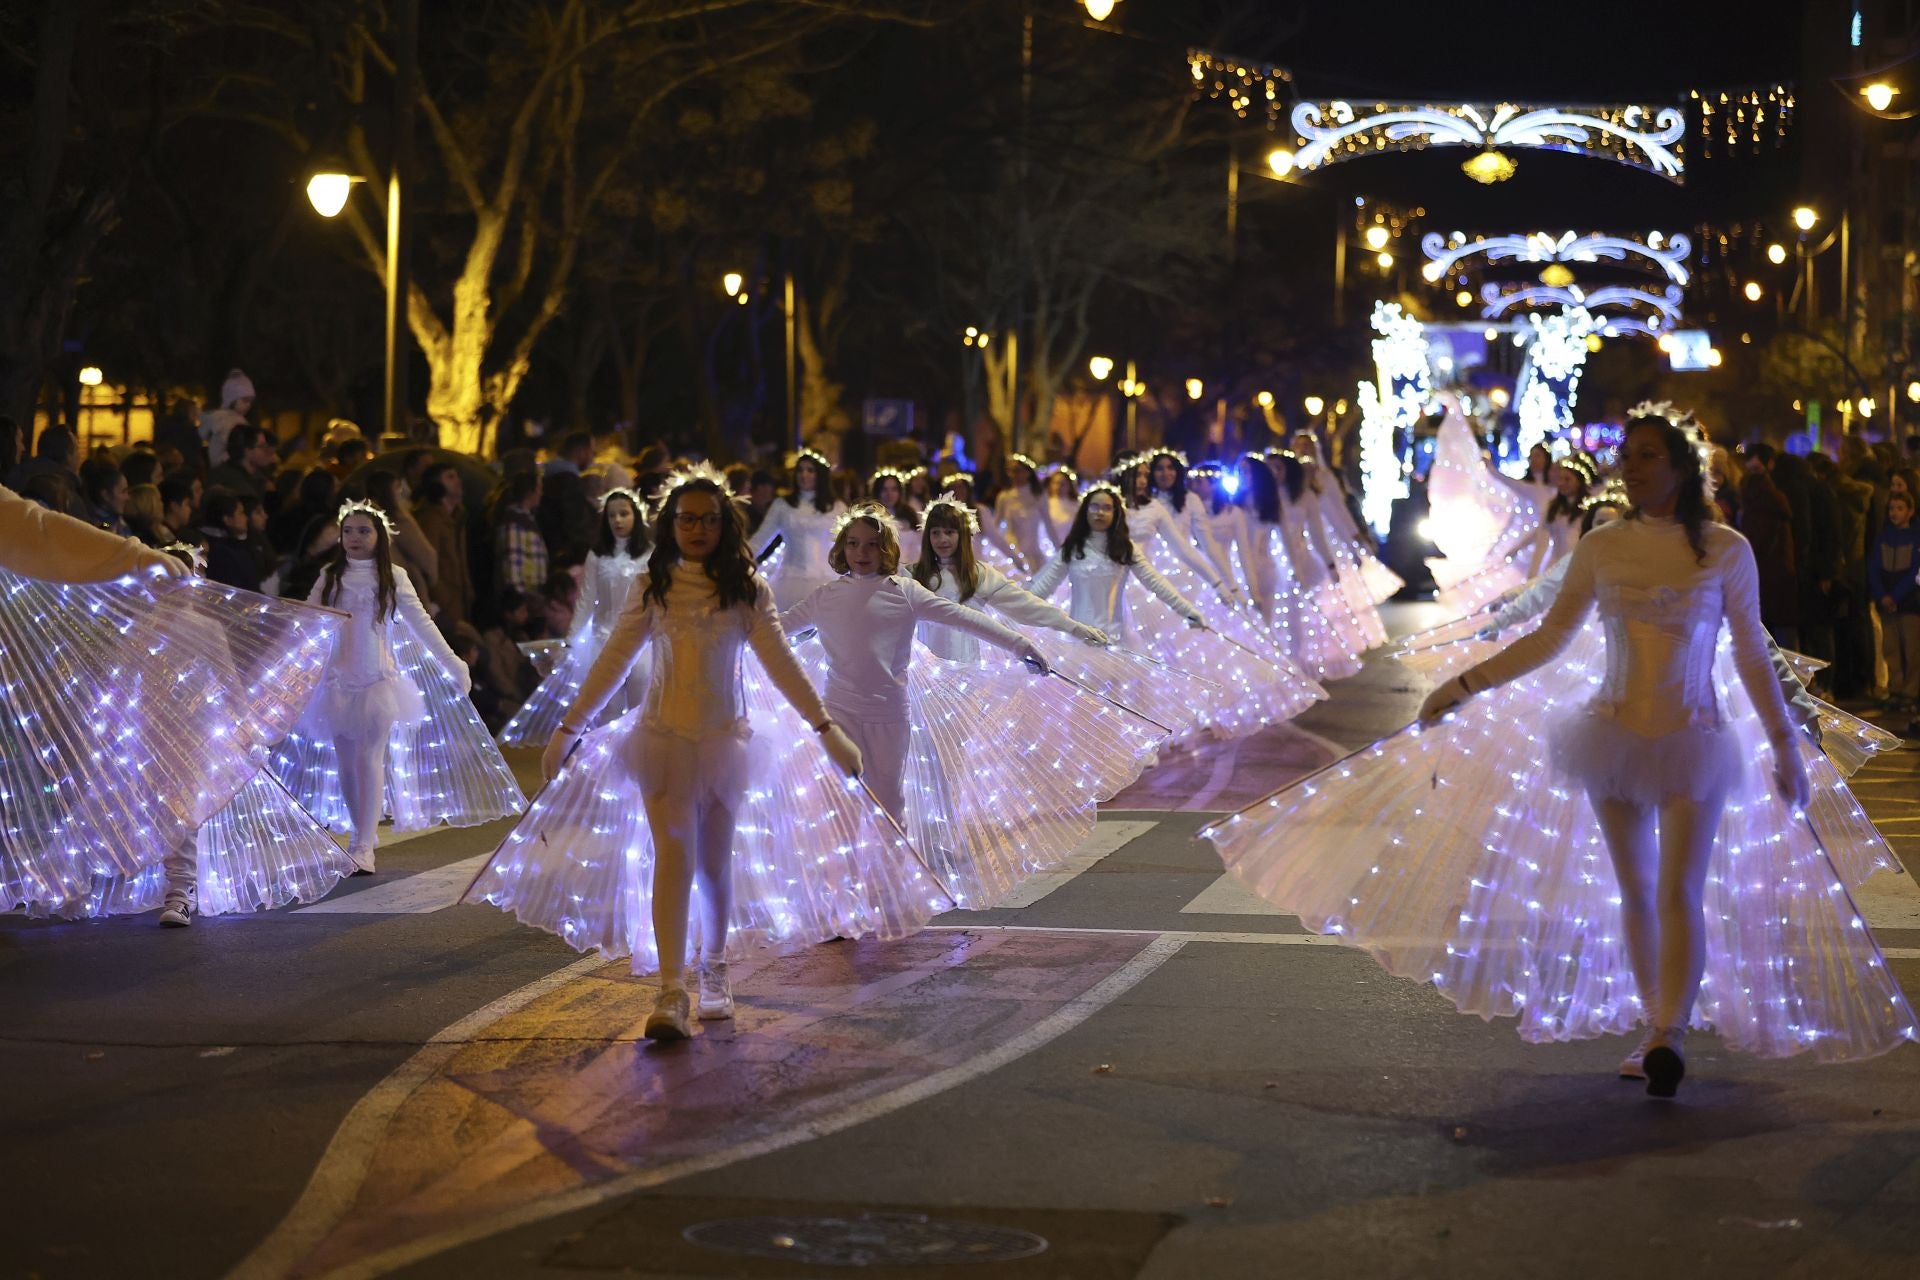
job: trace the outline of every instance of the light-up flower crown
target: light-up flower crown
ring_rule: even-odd
[[[646,502],[633,489],[625,487],[614,487],[601,496],[597,505],[603,511],[610,500],[617,497],[627,499],[637,514],[646,512]]]
[[[863,501],[856,504],[837,518],[833,527],[833,535],[836,541],[854,520],[863,519],[871,521],[884,532],[893,526],[893,514],[879,504],[869,501]]]
[[[881,480],[890,478],[899,482],[904,487],[912,474],[892,467],[880,467],[873,472],[870,478],[870,487],[877,487]]]
[[[1060,463],[1051,468],[1047,478],[1052,479],[1063,474],[1077,484],[1079,480],[1079,474],[1076,469],[1064,463]]]
[[[1176,461],[1182,469],[1189,469],[1190,465],[1187,455],[1179,449],[1167,447],[1153,449],[1147,456],[1154,460],[1163,457],[1168,457]]]
[[[1585,485],[1590,486],[1598,480],[1598,467],[1594,459],[1582,451],[1575,450],[1558,460],[1559,465],[1579,475]]]
[[[1218,462],[1209,461],[1192,466],[1189,470],[1189,479],[1200,479],[1219,480],[1225,473],[1225,468]]]
[[[944,494],[929,503],[923,514],[923,528],[926,520],[938,509],[944,509],[953,514],[967,533],[974,536],[981,532],[977,516],[970,506],[962,503],[950,496]]]
[[[697,480],[706,481],[715,485],[725,494],[729,492],[729,487],[724,473],[707,462],[702,461],[686,465],[669,474],[663,494],[668,495],[687,484]]]
[[[384,528],[390,539],[397,536],[398,529],[387,513],[374,503],[361,499],[355,499],[342,504],[336,515],[336,525],[343,525],[346,519],[355,514],[364,514]]]
[[[1144,455],[1130,451],[1116,458],[1108,473],[1110,480],[1128,476],[1145,461]]]
[[[799,464],[804,460],[812,461],[823,473],[831,473],[832,465],[824,455],[809,447],[802,447],[795,452],[792,464],[792,468],[797,471]]]
[[[1026,466],[1031,472],[1038,473],[1041,466],[1031,457],[1019,452],[1009,454],[1009,463],[1016,463]]]
[[[963,471],[956,471],[942,479],[940,487],[943,491],[962,483],[968,484],[970,492],[974,485],[974,477]]]
[[[1687,439],[1695,453],[1706,497],[1711,500],[1717,487],[1717,479],[1712,466],[1712,446],[1691,411],[1678,409],[1669,401],[1643,401],[1628,410],[1626,420],[1629,425],[1638,418],[1651,418],[1662,419],[1680,430]]]
[[[1122,510],[1126,504],[1126,498],[1119,485],[1105,479],[1095,481],[1085,489],[1081,496],[1083,506],[1096,494],[1104,493],[1113,497]]]

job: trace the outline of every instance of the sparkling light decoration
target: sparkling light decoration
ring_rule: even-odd
[[[1482,287],[1482,318],[1503,320],[1509,313],[1529,308],[1548,308],[1559,310],[1583,308],[1596,316],[1595,332],[1605,332],[1605,322],[1612,321],[1615,333],[1629,331],[1650,333],[1679,326],[1684,296],[1677,284],[1658,291],[1627,286],[1605,286],[1589,290],[1576,286],[1561,288],[1541,284],[1508,289],[1491,282]],[[1601,315],[1612,310],[1619,314]]]
[[[1470,146],[1488,154],[1502,148],[1531,148],[1568,152],[1613,160],[1679,182],[1682,176],[1686,115],[1676,106],[1615,105],[1547,107],[1506,103],[1445,106],[1379,103],[1358,105],[1345,100],[1295,103],[1290,118],[1298,139],[1294,164],[1303,171],[1358,157],[1444,146]]]
[[[1621,261],[1632,257],[1660,270],[1676,285],[1684,287],[1691,277],[1687,264],[1693,245],[1686,234],[1652,232],[1643,239],[1598,233],[1580,234],[1570,231],[1557,235],[1542,231],[1524,235],[1476,236],[1470,239],[1458,233],[1446,238],[1433,231],[1422,238],[1421,248],[1429,263],[1422,272],[1430,282],[1438,281],[1467,259],[1483,256],[1488,264],[1510,261],[1534,263],[1596,263],[1602,260]]]
[[[1572,407],[1576,399],[1581,372],[1589,352],[1585,339],[1602,327],[1584,307],[1576,305],[1547,317],[1528,315],[1532,335],[1518,383],[1516,406],[1520,424],[1516,440],[1517,457],[1503,468],[1509,475],[1525,475],[1527,456],[1534,445],[1545,442],[1550,435],[1572,424]]]
[[[1731,89],[1694,89],[1689,96],[1697,112],[1699,154],[1704,158],[1716,155],[1759,154],[1763,148],[1782,146],[1793,121],[1796,105],[1795,95],[1788,84]]]
[[[1189,49],[1188,59],[1195,95],[1217,100],[1224,98],[1239,117],[1244,118],[1257,106],[1264,110],[1270,128],[1279,122],[1283,108],[1283,97],[1290,97],[1292,76],[1288,70],[1277,66],[1259,64],[1198,49]]]
[[[1370,320],[1378,335],[1372,343],[1378,381],[1360,383],[1358,395],[1361,417],[1360,433],[1363,514],[1376,532],[1384,536],[1390,522],[1393,502],[1409,493],[1408,482],[1396,449],[1396,432],[1412,427],[1424,410],[1430,391],[1429,348],[1422,322],[1404,312],[1399,303],[1377,302]]]

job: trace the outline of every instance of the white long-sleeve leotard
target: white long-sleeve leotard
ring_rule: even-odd
[[[848,574],[819,589],[781,616],[788,630],[796,634],[813,627],[830,661],[825,700],[837,715],[868,722],[904,721],[908,716],[907,675],[916,625],[928,621],[961,630],[1015,653],[1027,645],[1017,633],[977,612],[941,598],[908,577]]]
[[[664,607],[645,598],[650,575],[643,574],[635,583],[607,642],[586,677],[564,723],[573,728],[589,724],[634,663],[643,644],[652,641],[652,663],[643,701],[642,724],[651,730],[695,741],[746,732],[747,711],[741,675],[742,649],[750,645],[777,689],[811,726],[827,718],[821,700],[790,650],[766,583],[760,581],[753,605],[736,604],[717,610],[717,588],[701,566],[677,562],[673,568]]]
[[[786,497],[775,498],[763,522],[749,540],[755,557],[764,553],[777,536],[783,539],[781,557],[774,575],[775,586],[786,580],[803,583],[822,583],[837,576],[827,563],[834,536],[834,525],[847,508],[837,501],[824,513],[816,510],[810,497],[802,494],[798,507],[790,504]]]
[[[1704,526],[1705,563],[1698,563],[1678,521],[1640,517],[1601,527],[1580,541],[1569,563],[1560,592],[1539,627],[1465,674],[1466,687],[1477,689],[1514,679],[1549,661],[1571,642],[1588,610],[1598,605],[1605,637],[1606,672],[1590,709],[1638,735],[1657,738],[1686,728],[1717,727],[1727,719],[1711,674],[1722,621],[1732,636],[1734,666],[1754,703],[1771,742],[1783,749],[1791,741],[1792,723],[1773,671],[1759,614],[1757,570],[1749,543],[1735,531],[1716,523]]]
[[[1192,494],[1187,495],[1183,509],[1174,511],[1170,496],[1157,493],[1153,501],[1164,509],[1171,526],[1184,536],[1185,541],[1199,552],[1212,567],[1210,571],[1212,578],[1223,584],[1232,584],[1235,580],[1232,563],[1226,546],[1218,538],[1205,503]]]
[[[585,563],[581,591],[568,637],[570,641],[585,635],[590,627],[602,643],[609,636],[625,605],[628,594],[637,578],[645,572],[645,561],[630,555],[622,548],[608,557],[590,552]]]
[[[1044,562],[1047,548],[1042,532],[1047,520],[1047,499],[1025,487],[1009,486],[998,495],[995,504],[995,515],[1005,531],[1007,539],[1020,553],[1027,564],[1036,566]]]
[[[1136,580],[1185,619],[1199,619],[1199,613],[1144,558],[1136,542],[1132,564],[1118,564],[1107,554],[1105,533],[1091,533],[1081,556],[1067,561],[1058,551],[1029,585],[1033,594],[1045,600],[1064,580],[1070,584],[1069,614],[1075,621],[1098,628],[1117,640],[1132,636],[1124,589],[1129,578]]]
[[[427,613],[405,570],[396,564],[392,568],[395,591],[395,613],[388,617],[379,613],[377,571],[372,560],[347,560],[341,575],[339,592],[329,606],[352,615],[340,630],[325,680],[347,690],[363,689],[399,676],[392,630],[395,621],[404,618],[438,662],[458,678],[466,669]],[[327,576],[324,572],[309,593],[308,603],[321,603]]]
[[[1210,586],[1218,587],[1223,578],[1164,502],[1154,499],[1141,506],[1128,508],[1126,514],[1129,534],[1136,547],[1150,546],[1157,535],[1168,552]]]
[[[976,569],[976,589],[967,600],[961,602],[959,581],[951,571],[943,570],[930,589],[941,598],[982,614],[989,608],[1019,623],[1070,633],[1076,629],[1076,621],[1065,612],[1014,583],[998,570],[989,565],[977,564]],[[937,656],[951,661],[977,664],[981,658],[981,641],[976,635],[941,624],[927,626],[923,640]]]

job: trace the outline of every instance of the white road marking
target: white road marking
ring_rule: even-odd
[[[1281,916],[1290,914],[1252,893],[1230,875],[1223,873],[1206,888],[1180,909],[1182,914],[1207,914]]]
[[[366,1280],[470,1242],[844,1130],[910,1106],[999,1069],[1074,1029],[1157,970],[1181,948],[1183,941],[1163,936],[1150,942],[1126,964],[1022,1034],[970,1060],[817,1120],[711,1152],[556,1195],[443,1232],[417,1239],[325,1273],[322,1280]],[[607,960],[592,955],[482,1008],[444,1031],[365,1096],[337,1130],[301,1198],[270,1236],[230,1274],[230,1280],[276,1280],[290,1271],[345,1217],[389,1122],[408,1096],[428,1081],[458,1049],[491,1022]]]
[[[461,895],[493,853],[489,851],[362,891],[324,900],[314,905],[301,908],[295,913],[360,914],[428,914],[456,905]]]
[[[1029,907],[1057,890],[1102,860],[1158,826],[1158,821],[1102,819],[1097,822],[1095,833],[1082,843],[1067,860],[1054,870],[1033,877],[995,905],[995,909]]]
[[[405,1100],[490,1024],[576,978],[611,963],[603,956],[593,953],[485,1005],[436,1034],[415,1054],[361,1098],[337,1129],[295,1206],[266,1239],[229,1273],[233,1280],[280,1280],[308,1255],[350,1210],[390,1122]]]
[[[1882,871],[1869,878],[1864,884],[1852,891],[1853,900],[1870,927],[1876,930],[1899,929],[1920,929],[1920,888],[1912,875],[1891,871]]]

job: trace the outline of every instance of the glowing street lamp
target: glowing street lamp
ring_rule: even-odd
[[[1906,392],[1908,398],[1911,402],[1920,403],[1920,381],[1912,381],[1907,385]]]
[[[1877,401],[1870,397],[1865,397],[1858,400],[1855,407],[1860,417],[1864,419],[1870,419],[1877,406]]]
[[[1762,298],[1764,290],[1761,284],[1756,281],[1749,281],[1743,288],[1744,296],[1751,302],[1758,302]]]
[[[1709,348],[1707,355],[1707,362],[1710,367],[1720,367],[1723,362],[1723,353],[1717,348]]]
[[[1803,233],[1811,232],[1819,220],[1819,214],[1809,206],[1798,206],[1792,212],[1792,219],[1797,228]]]
[[[1295,164],[1295,153],[1285,148],[1275,148],[1269,152],[1266,158],[1269,167],[1276,178],[1285,178],[1293,171]]]
[[[1362,235],[1368,248],[1377,251],[1384,250],[1392,238],[1391,231],[1384,225],[1376,223],[1367,227]]]
[[[1783,264],[1788,253],[1783,245],[1776,243],[1768,245],[1766,252],[1769,261],[1776,265]]]
[[[313,174],[306,185],[306,193],[314,210],[324,218],[332,218],[338,215],[345,206],[353,185],[361,180],[358,176],[335,170],[330,168]]]
[[[78,371],[77,380],[81,385],[90,386],[97,386],[102,384],[104,376],[102,370],[96,366],[85,366]]]
[[[1096,381],[1105,381],[1112,374],[1114,367],[1114,360],[1106,356],[1096,355],[1089,359],[1088,364],[1089,373]]]
[[[1189,400],[1197,401],[1201,399],[1204,393],[1204,381],[1197,377],[1191,377],[1185,380],[1185,389]]]
[[[1097,22],[1104,22],[1111,16],[1119,0],[1082,0],[1083,6],[1091,18]]]
[[[1393,255],[1389,252],[1382,251],[1377,256],[1376,261],[1381,270],[1386,271],[1392,268],[1394,261]]]
[[[744,284],[744,276],[738,272],[728,272],[723,275],[722,282],[726,296],[731,298],[739,295]],[[973,331],[969,329],[969,336],[972,336]]]
[[[1886,112],[1899,90],[1884,82],[1875,82],[1867,85],[1859,91],[1864,98],[1874,112]]]
[[[1308,395],[1303,402],[1303,406],[1310,417],[1317,417],[1325,411],[1325,399],[1317,395]]]
[[[1262,409],[1271,409],[1276,401],[1272,392],[1267,390],[1260,390],[1255,397],[1255,403]]]

